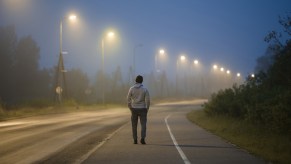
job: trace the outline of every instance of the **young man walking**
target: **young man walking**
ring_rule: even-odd
[[[136,83],[130,88],[127,96],[128,106],[131,111],[132,135],[133,133],[134,144],[137,144],[137,138],[138,140],[137,131],[138,118],[140,119],[141,127],[141,141],[140,139],[141,144],[146,144],[145,139],[146,135],[146,131],[147,115],[150,105],[150,96],[148,90],[142,85],[143,79],[142,75],[141,77],[139,74],[136,78]]]

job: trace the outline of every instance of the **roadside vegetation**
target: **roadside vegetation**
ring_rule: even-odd
[[[210,116],[203,110],[195,110],[187,115],[188,119],[212,133],[217,135],[241,148],[246,150],[250,153],[263,159],[267,161],[271,161],[273,163],[290,163],[291,159],[291,142],[289,136],[283,135],[277,133],[273,133],[265,127],[260,125],[257,125],[245,120],[241,120],[231,117],[223,115],[214,115]]]
[[[28,102],[18,106],[9,107],[8,109],[0,105],[0,121],[3,121],[13,119],[28,117],[41,115],[54,114],[69,113],[73,112],[92,111],[102,110],[110,108],[115,108],[126,107],[122,104],[105,104],[107,105],[99,104],[79,104],[77,103],[73,100],[67,100],[62,103],[57,105],[53,103],[42,100],[43,101],[29,102]]]
[[[291,159],[291,70],[291,40],[287,39],[285,43],[282,42],[283,34],[273,31],[264,39],[271,44],[268,49],[268,54],[258,59],[258,69],[256,74],[247,78],[245,83],[239,86],[235,85],[231,88],[225,89],[213,94],[208,102],[204,104],[203,110],[188,114],[189,119],[204,127],[214,133],[219,135],[235,144],[248,150],[253,153],[261,156],[266,159],[275,163],[290,163]],[[279,19],[280,24],[284,27],[284,31],[289,39],[291,35],[291,16]]]

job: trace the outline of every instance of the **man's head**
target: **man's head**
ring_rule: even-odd
[[[137,82],[135,83],[142,83],[143,81],[143,77],[140,75],[137,76],[135,81]]]

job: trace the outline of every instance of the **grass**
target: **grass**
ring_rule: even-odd
[[[0,105],[0,121],[3,121],[12,119],[28,117],[40,115],[53,114],[66,113],[75,112],[86,111],[101,110],[110,108],[114,108],[121,107],[121,105],[109,104],[104,105],[100,104],[102,105],[88,105],[84,106],[72,105],[65,105],[59,106],[61,105],[46,107],[39,108],[35,107],[20,107],[13,109],[3,109]]]
[[[287,136],[276,134],[270,132],[266,129],[261,127],[256,126],[246,121],[239,120],[231,118],[224,116],[209,116],[202,110],[196,110],[188,113],[187,118],[191,121],[195,123],[213,133],[223,138],[255,155],[260,157],[267,161],[271,161],[273,163],[280,163],[284,164],[291,163],[291,142],[289,137]]]

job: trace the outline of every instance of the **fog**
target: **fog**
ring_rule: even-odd
[[[247,76],[253,73],[257,58],[265,52],[267,45],[263,41],[264,36],[278,24],[277,16],[290,9],[288,0],[281,3],[267,2],[263,4],[243,1],[237,2],[187,2],[172,1],[150,2],[123,0],[125,1],[90,1],[86,2],[74,1],[64,1],[4,0],[0,2],[1,56],[1,80],[1,101],[11,103],[43,99],[56,100],[57,95],[56,89],[59,85],[62,89],[62,97],[71,98],[81,102],[100,103],[105,95],[106,101],[123,102],[130,86],[134,84],[135,76],[139,74],[145,77],[144,85],[148,88],[153,98],[186,97],[209,97],[212,93],[235,84],[242,84]],[[63,68],[57,70],[60,57],[60,42],[62,46],[62,58]],[[67,18],[72,13],[78,18],[73,22]],[[60,41],[60,24],[62,25],[62,41]],[[114,32],[114,36],[110,38],[107,36],[108,32]],[[162,55],[159,50],[165,50]],[[181,62],[181,56],[186,57]],[[259,7],[262,12],[257,12]],[[217,64],[217,69],[212,68]],[[196,59],[198,63],[194,63]]]

